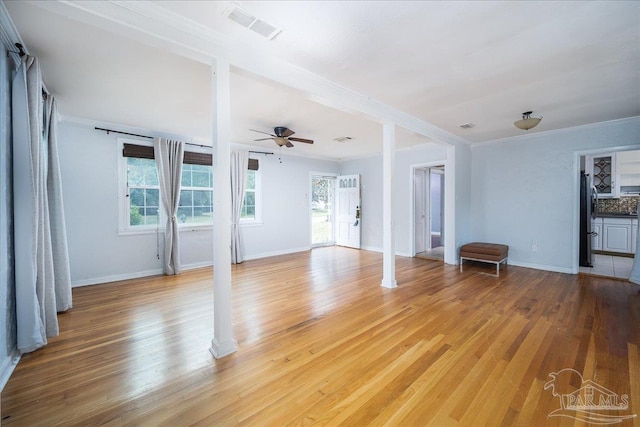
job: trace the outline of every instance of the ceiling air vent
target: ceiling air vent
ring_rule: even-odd
[[[271,40],[282,31],[282,30],[264,21],[257,18],[248,12],[239,7],[237,4],[232,2],[223,12],[222,15],[239,24],[244,27],[249,29],[266,38]]]
[[[460,128],[465,129],[470,129],[475,127],[476,126],[472,123],[466,123],[459,125]]]

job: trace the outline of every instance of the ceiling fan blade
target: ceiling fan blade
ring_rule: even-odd
[[[294,137],[290,137],[289,140],[294,141],[311,144],[315,143],[314,142],[313,140],[300,138]]]
[[[288,137],[296,133],[290,129],[286,128],[282,133],[283,138],[284,137]]]
[[[295,146],[289,141],[288,142],[287,140],[286,147],[291,148]]]
[[[255,132],[261,133],[272,136],[273,137],[277,136],[276,135],[258,130],[252,129],[248,129]]]
[[[271,140],[274,138],[262,138],[260,139],[256,139],[253,141],[262,141],[267,140]]]

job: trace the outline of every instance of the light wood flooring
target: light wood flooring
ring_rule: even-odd
[[[500,270],[500,277],[492,277],[492,265],[470,264],[460,274],[458,267],[417,258],[397,258],[398,289],[380,288],[382,257],[377,253],[329,246],[302,253],[245,262],[233,267],[234,332],[239,345],[238,352],[217,361],[208,352],[212,335],[212,277],[209,268],[188,272],[176,277],[154,277],[74,289],[74,308],[60,317],[61,335],[40,350],[23,357],[2,394],[2,426],[138,425],[143,426],[321,425],[460,426],[525,426],[588,425],[568,417],[549,416],[560,407],[560,396],[581,388],[580,379],[559,377],[553,389],[544,390],[551,373],[570,368],[619,396],[628,395],[628,408],[604,415],[640,416],[640,287],[620,280],[546,272],[510,266]],[[639,417],[622,420],[621,426],[640,425]]]

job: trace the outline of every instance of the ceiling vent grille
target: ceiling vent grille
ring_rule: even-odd
[[[271,40],[281,32],[281,29],[274,26],[264,21],[257,18],[248,12],[239,7],[237,4],[232,2],[223,12],[222,15],[239,24],[244,27],[249,29],[266,38]]]

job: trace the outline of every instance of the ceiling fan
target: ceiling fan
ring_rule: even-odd
[[[281,147],[285,146],[290,148],[294,146],[291,141],[313,144],[313,140],[294,137],[290,136],[296,133],[288,128],[287,127],[279,126],[274,128],[274,134],[252,129],[249,129],[252,131],[269,135],[271,136],[268,138],[255,139],[254,141],[261,141],[271,139],[275,141],[277,145]]]

